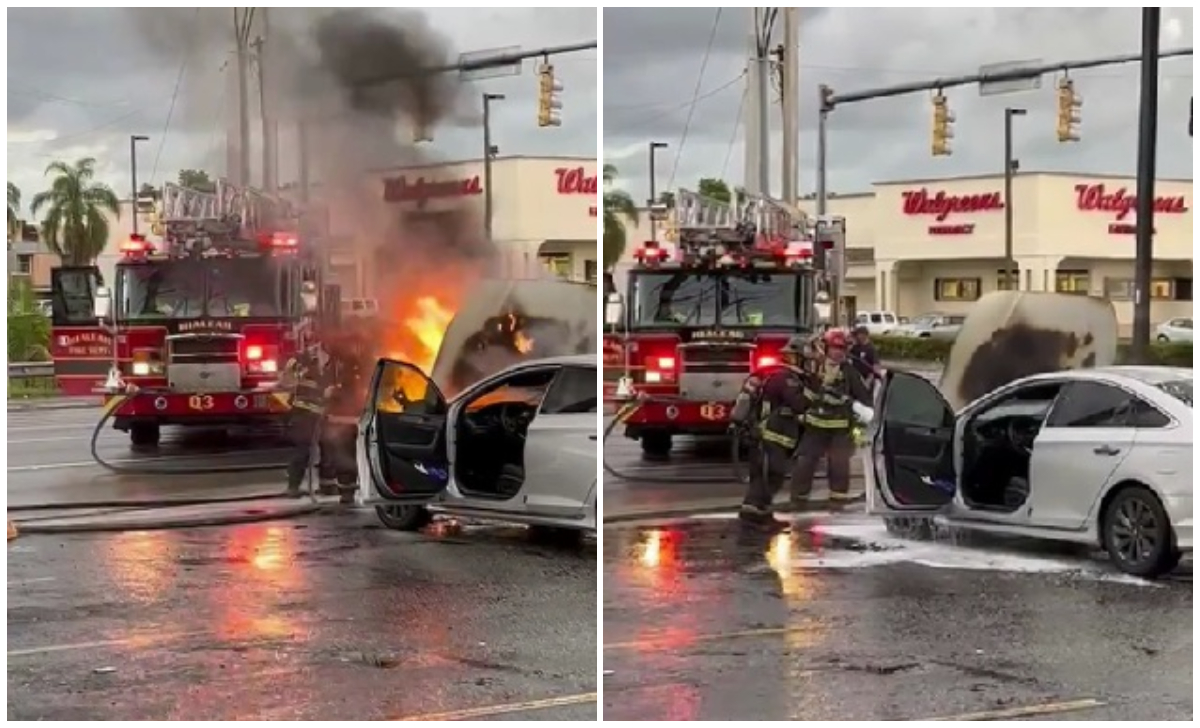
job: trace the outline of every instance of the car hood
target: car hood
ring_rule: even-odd
[[[1018,379],[1040,373],[1106,366],[1116,363],[1118,327],[1115,311],[1110,302],[1085,296],[1035,292],[994,292],[985,295],[975,303],[959,330],[943,368],[941,384],[942,393],[956,410],[977,399]]]

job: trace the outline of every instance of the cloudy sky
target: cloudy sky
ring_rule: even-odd
[[[623,173],[619,184],[641,201],[647,195],[647,142],[654,140],[671,145],[658,155],[659,189],[693,185],[700,176],[742,181],[742,138],[738,123],[750,23],[748,9],[725,8],[720,16],[686,142],[683,137],[689,108],[718,10],[714,9],[659,9],[604,10],[604,156]],[[813,191],[817,86],[824,83],[843,93],[977,72],[981,65],[1009,61],[1038,60],[1050,62],[1138,52],[1140,47],[1139,9],[854,9],[810,8],[801,10],[801,191]],[[929,156],[931,108],[928,93],[840,107],[830,118],[829,183],[832,192],[865,191],[871,181],[998,172],[1002,169],[1003,108],[1007,105],[1029,109],[1014,129],[1017,154],[1025,169],[1131,174],[1135,171],[1138,91],[1137,64],[1071,73],[1083,102],[1082,142],[1059,145],[1055,135],[1055,78],[1045,78],[1040,91],[981,99],[975,86],[947,91],[956,120],[953,156],[936,158]],[[1161,62],[1158,176],[1192,178],[1192,147],[1186,131],[1193,80],[1191,58]],[[1192,46],[1192,10],[1164,9],[1162,48]],[[778,105],[771,117],[778,127]]]
[[[139,146],[139,173],[142,181],[162,182],[182,168],[198,167],[221,174],[224,164],[224,118],[232,104],[225,103],[233,33],[230,9],[152,11],[108,8],[102,9],[9,9],[8,14],[8,178],[23,190],[25,202],[44,187],[43,169],[51,160],[97,157],[103,178],[125,196],[129,185],[128,136],[142,133],[152,140]],[[443,159],[479,158],[482,141],[474,119],[482,91],[505,94],[508,98],[494,107],[493,134],[502,154],[537,154],[596,155],[597,53],[591,50],[553,59],[563,87],[563,127],[543,130],[536,126],[536,81],[531,60],[518,76],[464,82],[458,101],[465,122],[435,131],[434,143],[424,146],[430,156]],[[518,47],[528,50],[597,39],[595,9],[511,9],[430,9],[422,11],[430,27],[444,39],[450,61],[459,53]],[[272,10],[272,28],[290,24],[289,10]],[[194,28],[219,42],[191,42],[188,36]],[[178,78],[179,93],[173,113],[170,109]],[[284,161],[283,179],[290,175]]]

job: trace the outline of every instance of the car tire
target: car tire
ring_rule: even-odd
[[[376,515],[384,526],[392,530],[411,532],[418,531],[431,523],[434,515],[426,508],[421,506],[376,506]]]
[[[1144,486],[1123,487],[1112,499],[1103,513],[1101,524],[1102,545],[1117,568],[1126,574],[1147,579],[1154,579],[1170,572],[1178,565],[1181,555],[1175,545],[1173,530],[1167,513],[1156,495]],[[1144,542],[1139,548],[1138,540]]]
[[[670,452],[672,448],[672,438],[670,434],[664,433],[646,433],[641,436],[640,441],[642,450],[645,455],[656,457],[666,457]]]
[[[161,437],[161,431],[159,425],[155,424],[138,423],[131,425],[129,432],[132,446],[136,448],[152,448],[158,445]]]
[[[1156,339],[1158,343],[1169,343],[1170,341],[1169,337],[1163,334],[1159,334]]]

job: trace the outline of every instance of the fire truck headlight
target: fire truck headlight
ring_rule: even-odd
[[[645,375],[645,381],[648,383],[660,383],[662,380],[662,374],[657,371],[647,371]]]
[[[150,362],[140,361],[132,363],[131,372],[134,376],[148,376],[150,373]]]
[[[276,360],[270,359],[259,362],[259,369],[264,373],[271,373],[269,374],[277,373],[278,369]]]

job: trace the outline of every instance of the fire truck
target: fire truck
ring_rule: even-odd
[[[769,198],[753,197],[735,205],[704,198],[686,190],[677,193],[675,207],[663,220],[667,245],[650,241],[635,253],[635,261],[627,272],[623,295],[616,279],[606,279],[605,333],[603,349],[607,399],[621,406],[636,402],[637,407],[621,407],[625,435],[640,442],[644,452],[660,456],[669,452],[675,435],[718,435],[728,432],[730,411],[738,390],[752,371],[779,363],[779,351],[792,335],[816,331],[817,278],[812,265],[813,247],[808,220],[802,213]]]
[[[226,426],[278,420],[288,411],[287,395],[276,387],[280,369],[289,358],[314,342],[317,319],[339,306],[336,287],[324,285],[323,265],[316,244],[302,233],[302,219],[287,201],[220,181],[212,193],[165,184],[151,226],[153,236],[132,236],[121,245],[121,255],[105,281],[97,267],[61,267],[52,272],[53,317],[52,348],[56,378],[62,391],[74,394],[101,392],[107,400],[133,392],[113,413],[114,428],[129,433],[134,446],[156,445],[163,425]]]

